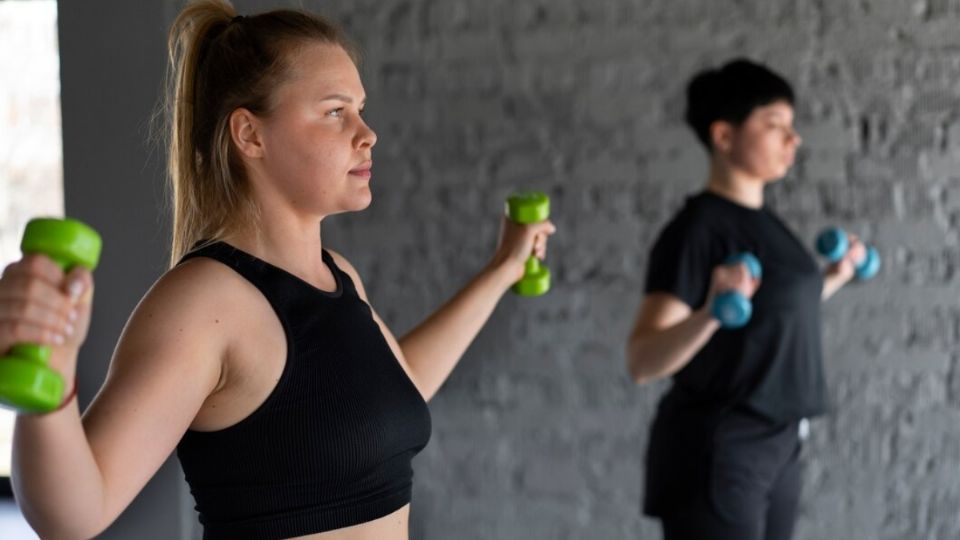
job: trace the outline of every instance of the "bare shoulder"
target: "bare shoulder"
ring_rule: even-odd
[[[114,358],[114,367],[121,367],[129,360],[142,366],[143,362],[158,361],[168,365],[176,360],[184,350],[194,351],[188,357],[192,359],[205,359],[217,365],[209,367],[219,369],[219,362],[230,338],[230,329],[236,327],[234,319],[245,312],[244,305],[249,302],[252,286],[238,274],[223,264],[208,258],[196,258],[174,267],[161,276],[140,301],[127,323]]]
[[[146,311],[153,317],[187,318],[228,312],[243,300],[243,294],[238,294],[238,289],[246,288],[250,285],[238,274],[225,265],[211,259],[199,257],[190,260],[169,270],[159,278],[143,298],[137,308],[137,312]]]
[[[196,258],[172,268],[159,278],[140,301],[127,321],[113,355],[105,384],[92,409],[112,408],[131,401],[145,402],[144,396],[161,396],[170,404],[169,397],[179,394],[177,408],[184,408],[181,420],[187,424],[192,420],[206,397],[216,389],[220,381],[227,349],[237,328],[236,321],[244,312],[245,287],[253,287],[227,266],[210,259]]]

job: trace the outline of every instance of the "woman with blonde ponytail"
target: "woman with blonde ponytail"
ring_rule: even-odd
[[[378,138],[362,118],[365,94],[356,66],[354,49],[334,25],[314,15],[288,9],[239,17],[225,0],[203,0],[186,5],[170,31],[169,141],[174,223],[172,266],[143,297],[120,336],[105,384],[82,417],[74,398],[47,415],[19,415],[14,438],[14,488],[25,517],[42,538],[88,538],[99,534],[120,514],[175,448],[193,493],[206,539],[407,539],[412,475],[410,461],[430,439],[430,416],[425,403],[436,393],[510,285],[521,277],[530,252],[542,258],[553,224],[517,225],[503,220],[499,242],[489,264],[453,298],[407,335],[397,340],[367,301],[360,275],[348,261],[322,244],[320,226],[329,215],[362,210],[371,203],[372,150]],[[78,350],[86,335],[93,292],[93,277],[83,269],[65,274],[44,256],[29,256],[7,267],[0,281],[0,351],[24,340],[53,346],[51,365],[69,380],[74,378]]]

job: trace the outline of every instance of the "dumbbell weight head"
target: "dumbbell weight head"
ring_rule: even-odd
[[[867,246],[865,256],[861,262],[856,266],[855,273],[857,279],[863,281],[871,279],[876,276],[880,269],[881,265],[881,259],[876,248],[872,246]]]
[[[748,323],[752,315],[752,303],[748,298],[738,291],[727,291],[718,294],[715,298],[712,307],[712,313],[715,318],[720,321],[722,327],[729,329],[734,329],[743,327]]]
[[[19,344],[11,349],[8,355],[0,359],[0,406],[28,413],[45,412],[55,409],[60,403],[64,394],[65,384],[61,375],[47,366],[51,353],[50,347],[27,344]]]
[[[516,223],[526,225],[540,222],[549,218],[550,210],[550,205],[549,198],[545,193],[534,191],[526,191],[512,194],[507,199],[505,205],[505,213],[510,220]]]
[[[834,263],[842,259],[849,249],[849,240],[846,232],[839,228],[835,227],[831,227],[821,232],[818,236],[815,243],[816,247],[818,253],[830,262]]]
[[[741,264],[745,264],[751,277],[755,279],[758,279],[762,277],[762,266],[758,258],[750,252],[743,252],[729,257],[724,261],[724,265],[729,266],[733,266]]]

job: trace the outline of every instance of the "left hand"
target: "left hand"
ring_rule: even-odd
[[[501,223],[499,239],[490,266],[495,269],[500,269],[509,280],[508,286],[521,279],[524,274],[525,263],[531,254],[542,260],[546,257],[547,245],[547,238],[557,230],[554,224],[549,220],[527,225],[520,225],[503,216]]]

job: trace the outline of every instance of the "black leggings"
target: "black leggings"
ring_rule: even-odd
[[[725,422],[724,429],[717,437],[707,489],[691,504],[661,517],[665,540],[788,540],[792,537],[800,493],[800,443],[795,422],[775,426],[747,417],[734,417]]]

